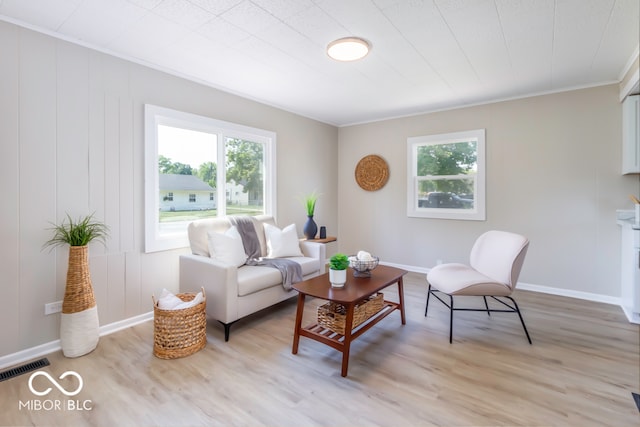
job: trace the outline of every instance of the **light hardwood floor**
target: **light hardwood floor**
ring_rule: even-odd
[[[230,342],[224,343],[222,328],[217,322],[209,322],[207,348],[191,356],[174,360],[159,360],[152,355],[153,326],[151,321],[102,338],[94,353],[75,359],[64,358],[60,351],[47,356],[52,365],[42,369],[57,378],[66,370],[78,371],[85,383],[79,395],[67,398],[54,388],[49,395],[37,399],[60,400],[64,407],[72,399],[92,410],[29,410],[19,405],[35,398],[28,386],[29,373],[0,383],[0,425],[103,426],[463,426],[523,425],[528,426],[639,426],[640,415],[630,392],[640,392],[640,326],[629,324],[618,307],[568,298],[522,291],[515,292],[534,343],[528,345],[516,314],[455,313],[453,345],[448,343],[448,311],[439,301],[432,301],[428,318],[424,317],[426,286],[423,275],[411,273],[405,277],[407,325],[401,326],[398,312],[390,316],[353,343],[348,378],[340,377],[341,354],[326,346],[301,337],[298,355],[291,354],[296,298],[238,322],[232,327]],[[304,324],[311,321],[320,300],[307,301]],[[40,376],[33,383],[38,391],[52,386]],[[395,286],[386,289],[386,298],[396,300]],[[73,390],[75,383],[70,380],[60,382]]]

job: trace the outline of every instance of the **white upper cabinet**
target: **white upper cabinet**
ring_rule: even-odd
[[[640,99],[640,95],[627,96],[623,103],[623,159],[622,174],[640,173],[640,107],[639,103]]]

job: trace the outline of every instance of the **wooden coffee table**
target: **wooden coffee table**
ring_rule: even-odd
[[[349,354],[351,342],[368,330],[384,318],[396,310],[400,310],[401,324],[406,324],[404,307],[403,278],[407,271],[392,267],[380,265],[371,272],[371,277],[354,277],[352,268],[348,270],[346,285],[342,288],[333,288],[330,283],[328,273],[313,278],[305,281],[293,284],[293,288],[299,292],[298,299],[292,353],[297,355],[300,335],[325,344],[343,353],[341,374],[344,378],[347,374]],[[302,323],[306,295],[342,304],[346,307],[345,331],[344,336],[315,323],[303,328]],[[394,283],[398,285],[399,302],[384,301],[383,308],[369,319],[354,329],[353,324],[354,309],[356,305],[372,295]]]

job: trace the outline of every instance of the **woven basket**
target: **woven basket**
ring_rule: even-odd
[[[68,314],[81,312],[96,306],[96,303],[92,286],[88,262],[88,246],[70,246],[69,251],[68,266],[65,291],[62,308],[62,313]]]
[[[158,308],[158,304],[152,295],[154,307],[154,344],[153,353],[156,357],[164,359],[173,359],[188,356],[200,350],[206,346],[206,297],[202,288],[204,299],[201,303],[189,308],[176,310],[165,310]],[[176,296],[185,302],[190,301],[196,296],[192,293],[181,293]]]
[[[328,302],[318,307],[317,316],[319,325],[341,335],[345,335],[346,315],[346,307],[341,304],[333,302]],[[363,323],[382,309],[384,298],[383,292],[371,296],[366,300],[358,304],[354,308],[353,329]]]
[[[366,311],[368,319],[378,313],[383,307],[384,303],[384,294],[380,292],[371,296],[368,300],[365,306]]]

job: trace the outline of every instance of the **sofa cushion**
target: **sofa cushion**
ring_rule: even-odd
[[[282,286],[282,274],[276,269],[271,267],[259,266],[251,266],[245,265],[237,269],[238,296],[244,296],[274,286]],[[291,257],[290,259],[295,261],[300,264],[303,276],[316,272],[320,269],[319,260],[307,257]]]
[[[302,252],[301,252],[295,224],[291,224],[281,230],[277,227],[269,224],[264,224],[264,229],[267,246],[267,257],[270,258],[293,257],[303,256]]]
[[[243,296],[251,294],[276,285],[281,286],[282,280],[282,275],[277,269],[263,266],[252,266],[246,265],[239,268],[237,272],[238,296]]]
[[[231,226],[229,222],[226,218],[208,218],[194,221],[189,224],[187,229],[191,250],[194,255],[199,255],[209,257],[208,233],[210,232],[225,233]]]
[[[247,259],[247,255],[245,254],[242,239],[236,227],[232,225],[225,233],[221,233],[210,231],[208,233],[208,242],[210,257],[228,264],[238,267],[244,264]]]
[[[295,261],[300,264],[303,277],[309,274],[315,273],[321,269],[319,259],[301,256],[299,257],[289,257],[288,259]]]

